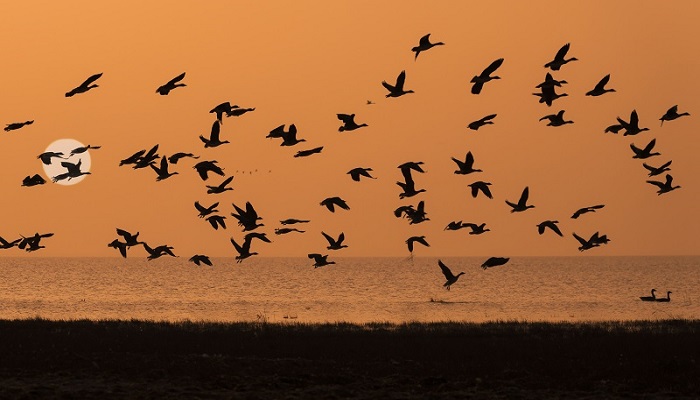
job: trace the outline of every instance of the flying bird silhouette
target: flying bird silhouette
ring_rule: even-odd
[[[203,264],[210,266],[214,266],[213,265],[209,257],[205,255],[196,254],[191,257],[188,261],[192,262],[198,266],[202,266],[200,265]]]
[[[553,126],[555,127],[573,123],[573,121],[569,120],[564,120],[563,113],[564,115],[565,110],[561,110],[556,114],[552,114],[546,115],[539,119],[539,121],[546,119],[550,120],[549,121],[547,125],[548,126]]]
[[[464,272],[461,272],[455,276],[448,267],[440,260],[438,260],[438,264],[442,272],[446,279],[446,282],[442,285],[448,290],[450,290],[451,285],[455,284],[458,280],[460,276],[464,274]]]
[[[548,106],[551,106],[555,100],[559,99],[559,98],[568,96],[568,93],[557,93],[554,85],[550,86],[542,86],[540,93],[531,93],[534,95],[539,97],[539,103],[544,103]],[[565,82],[564,80],[559,82]]]
[[[314,265],[313,263],[314,268],[317,268],[332,264],[336,264],[335,263],[334,261],[328,261],[327,259],[328,255],[323,255],[316,253],[309,253],[307,258],[315,260],[314,261]]]
[[[28,120],[28,121],[12,123],[6,125],[4,129],[4,131],[8,132],[19,129],[25,126],[30,125],[34,123],[34,120]]]
[[[149,254],[147,258],[148,261],[159,258],[160,257],[166,255],[173,257],[178,257],[171,251],[174,249],[172,246],[164,245],[160,245],[152,249],[147,243],[143,242],[142,244],[144,248]]]
[[[489,199],[493,199],[493,197],[489,187],[492,183],[481,181],[477,181],[468,185],[471,189],[471,194],[475,199],[480,191]]]
[[[138,241],[139,231],[135,234],[131,234],[131,233],[125,230],[118,228],[116,228],[116,232],[118,235],[123,237],[127,247],[135,246],[141,244],[144,242]]]
[[[430,49],[435,46],[444,45],[444,42],[440,42],[430,43],[430,33],[429,33],[421,37],[419,41],[419,45],[414,47],[411,49],[415,54],[414,61],[417,60],[418,55],[422,52]]]
[[[83,93],[88,91],[99,86],[93,83],[102,76],[102,72],[91,76],[86,79],[83,83],[66,93],[65,92],[65,97],[71,97],[77,94]]]
[[[346,172],[350,175],[352,180],[355,181],[359,182],[362,176],[372,179],[376,179],[375,177],[371,176],[370,172],[373,171],[372,168],[366,168],[358,167]]]
[[[504,201],[512,208],[511,212],[521,212],[526,210],[530,208],[534,208],[534,205],[527,205],[529,194],[529,187],[525,187],[517,204],[511,202],[507,200]]]
[[[560,221],[554,220],[547,220],[542,222],[537,225],[538,231],[540,235],[544,234],[546,228],[548,228],[554,232],[561,237],[563,237],[563,235],[557,224]]]
[[[691,115],[688,112],[678,113],[678,106],[674,105],[666,111],[666,113],[660,118],[661,122],[661,126],[663,126],[663,122],[665,121],[669,121],[674,120],[683,116],[687,116]]]
[[[395,85],[392,86],[385,81],[382,81],[382,85],[390,92],[385,97],[399,97],[406,94],[415,92],[412,90],[404,90],[404,86],[406,74],[404,69],[397,77]]]
[[[167,95],[173,90],[177,88],[186,86],[185,84],[180,82],[185,76],[185,71],[183,73],[170,80],[166,84],[162,85],[156,89],[156,93],[163,95]]]
[[[119,241],[118,239],[115,239],[106,246],[111,247],[117,249],[118,249],[123,258],[127,258],[127,244],[124,242]]]
[[[303,223],[307,223],[311,221],[309,220],[303,220],[291,218],[289,219],[282,220],[279,222],[283,225],[289,225]]]
[[[82,159],[75,163],[71,163],[67,161],[61,162],[61,166],[67,169],[67,172],[60,174],[56,176],[52,177],[52,181],[55,183],[65,179],[70,180],[70,179],[79,177],[83,175],[92,174],[88,171],[82,171],[81,169]]]
[[[238,225],[242,227],[244,232],[254,230],[260,227],[265,225],[263,224],[258,224],[257,220],[258,221],[262,219],[249,201],[245,203],[245,209],[240,208],[234,202],[232,204],[236,212],[230,214],[238,220]]]
[[[208,207],[203,206],[197,201],[195,201],[194,204],[195,208],[199,211],[199,218],[204,218],[210,214],[220,211],[215,208],[219,205],[219,202],[215,202],[215,203]]]
[[[600,96],[606,93],[611,92],[615,92],[615,89],[608,89],[604,87],[608,84],[610,78],[610,74],[609,74],[604,77],[596,84],[594,88],[586,93],[586,96]]]
[[[499,58],[491,63],[491,64],[482,71],[480,75],[473,77],[470,82],[473,83],[471,90],[471,94],[479,94],[482,89],[484,84],[492,80],[497,79],[501,79],[500,76],[492,76],[491,74],[495,72],[502,64],[504,60],[503,58]]]
[[[219,194],[224,192],[228,190],[232,190],[234,189],[226,186],[233,180],[233,176],[229,176],[229,177],[225,179],[222,183],[216,186],[210,185],[206,185],[207,189],[207,194]]]
[[[354,121],[355,114],[337,114],[337,118],[344,124],[338,128],[339,132],[356,130],[357,129],[368,126],[366,123],[358,124]]]
[[[572,61],[577,61],[578,59],[574,57],[567,59],[565,58],[568,52],[570,47],[570,43],[567,43],[559,49],[555,56],[553,60],[549,62],[544,65],[545,68],[549,68],[554,71],[558,71],[562,66]]]
[[[244,238],[244,243],[240,246],[232,237],[230,240],[235,249],[239,254],[235,258],[239,264],[241,262],[245,259],[258,254],[257,252],[251,252],[250,250],[251,244],[253,239],[258,239],[265,242],[272,243],[267,237],[265,233],[251,232],[246,234]]]
[[[347,248],[348,246],[343,244],[344,239],[345,241],[345,236],[343,232],[341,232],[338,238],[339,239],[335,239],[329,235],[322,231],[323,232],[321,232],[325,239],[328,241],[329,245],[327,248],[329,250],[339,250],[343,248]]]
[[[41,154],[36,157],[41,160],[43,164],[47,165],[51,165],[53,157],[54,158],[56,158],[67,159],[62,152],[45,152]]]
[[[172,164],[177,164],[180,159],[188,157],[188,158],[199,159],[199,155],[198,157],[191,153],[179,152],[168,157],[168,161]]]
[[[661,195],[682,187],[680,186],[673,186],[672,182],[673,178],[670,174],[666,174],[666,178],[665,182],[655,181],[651,180],[647,180],[647,183],[651,184],[655,186],[659,189],[656,194]]]
[[[472,231],[468,233],[471,235],[479,235],[484,233],[490,231],[490,229],[486,228],[485,229],[486,223],[479,224],[471,223],[463,223],[464,228],[470,228]]]
[[[101,147],[102,146],[98,146],[86,145],[88,146],[83,146],[75,148],[76,149],[71,150],[69,157],[77,154],[81,154],[91,149],[100,149]]]
[[[17,239],[13,241],[9,242],[5,239],[2,237],[0,237],[0,249],[7,249],[11,248],[15,246],[20,242],[22,241],[22,238]]]
[[[298,151],[294,156],[296,158],[303,157],[307,157],[311,155],[321,153],[322,149],[323,151],[323,146],[319,146],[321,147],[312,148],[312,149]]]
[[[324,206],[331,212],[335,212],[335,208],[336,206],[341,208],[345,210],[349,210],[351,208],[347,205],[346,201],[339,197],[329,197],[320,202],[320,206]]]
[[[574,213],[571,217],[572,219],[576,219],[585,213],[594,212],[599,209],[601,209],[605,207],[605,205],[602,204],[586,207],[581,208],[574,212]]]
[[[209,161],[202,161],[197,163],[193,167],[197,172],[202,180],[204,181],[208,180],[209,176],[209,172],[222,176],[225,176],[223,169],[217,165],[218,161],[214,160]]]
[[[639,128],[639,119],[636,110],[633,110],[631,113],[629,122],[623,120],[619,117],[617,117],[617,121],[622,127],[622,129],[625,129],[623,136],[633,135],[637,135],[641,132],[650,130],[647,128]]]
[[[227,141],[220,141],[220,122],[216,119],[212,125],[209,137],[210,138],[206,138],[202,135],[198,136],[203,143],[205,148],[213,148],[231,142]]]
[[[408,238],[405,242],[409,251],[412,255],[414,248],[415,243],[417,243],[427,247],[431,247],[427,241],[424,236],[413,236]]]
[[[481,127],[488,124],[493,124],[495,123],[491,120],[497,116],[497,114],[490,114],[478,120],[472,122],[468,124],[468,128],[476,131],[477,130]]]
[[[157,173],[156,181],[160,181],[168,178],[174,175],[178,174],[178,172],[173,172],[169,171],[168,157],[162,156],[159,168],[152,164],[149,166]]]
[[[639,159],[645,159],[654,156],[661,155],[657,152],[651,153],[654,147],[657,139],[652,139],[643,149],[637,148],[634,144],[630,144],[630,148],[632,149],[635,154],[632,158]]]
[[[476,172],[482,172],[482,169],[473,169],[474,159],[473,155],[470,150],[466,155],[464,162],[454,157],[450,158],[458,165],[458,169],[454,171],[454,174],[459,174],[464,175]]]
[[[38,185],[42,185],[46,183],[46,181],[43,177],[38,174],[36,174],[32,176],[28,176],[24,178],[21,186],[28,187],[36,186]]]
[[[287,234],[292,232],[305,233],[305,231],[294,228],[276,228],[274,232],[276,235],[280,235]]]
[[[648,170],[649,172],[649,177],[656,176],[661,174],[664,172],[672,170],[669,167],[673,161],[671,160],[658,167],[653,167],[645,163],[643,163],[644,168]]]
[[[205,220],[210,223],[211,226],[216,230],[218,230],[219,226],[223,228],[221,229],[226,229],[226,226],[225,221],[226,217],[225,216],[215,215],[211,215],[207,217],[206,216]]]

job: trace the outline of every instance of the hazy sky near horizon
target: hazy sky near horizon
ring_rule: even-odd
[[[116,227],[137,233],[150,245],[170,244],[178,255],[236,256],[229,237],[241,241],[244,235],[231,216],[232,204],[253,203],[273,244],[254,242],[253,249],[263,256],[302,256],[314,252],[328,253],[321,230],[335,237],[342,231],[349,247],[329,256],[406,256],[406,238],[424,234],[432,247],[416,247],[416,256],[580,255],[572,231],[587,238],[598,230],[612,241],[582,255],[697,255],[700,242],[699,81],[700,3],[694,1],[530,2],[381,1],[157,2],[22,1],[2,3],[0,35],[3,63],[0,78],[0,124],[32,120],[36,123],[1,135],[3,206],[0,212],[0,236],[9,239],[52,231],[56,235],[41,241],[46,248],[30,254],[16,248],[0,251],[0,256],[119,256],[106,244],[117,238]],[[91,151],[91,175],[76,185],[20,186],[25,176],[44,173],[38,157],[54,140],[68,138],[102,148]],[[120,160],[158,143],[160,156],[192,151],[200,160],[184,159],[170,168],[179,174],[158,183],[152,170],[117,166]],[[658,196],[647,175],[641,160],[632,159],[631,142],[641,148],[653,138],[661,155],[644,161],[656,166],[673,159],[671,174],[681,189]],[[568,56],[579,58],[551,74],[570,83],[558,91],[569,94],[548,107],[532,95],[549,70],[543,67],[565,43],[572,43]],[[224,119],[220,137],[232,143],[205,149],[198,135],[208,135],[215,116],[208,111],[225,100],[256,111]],[[233,179],[231,192],[207,195],[205,184],[218,184],[223,178],[214,176],[204,183],[192,168],[196,161],[216,160]],[[399,163],[423,160],[426,173],[413,175],[421,194],[401,200]],[[619,117],[626,119],[636,109],[642,126],[651,129],[633,137],[603,133]],[[470,79],[499,57],[506,60],[496,73],[503,78],[487,83],[479,96],[470,93]],[[197,216],[194,201],[208,205],[218,200],[228,228],[216,230]],[[294,123],[305,142],[289,148],[265,137],[275,126]],[[413,225],[392,215],[395,208],[424,200],[429,221]],[[281,218],[311,219],[303,234],[274,235]],[[388,99],[382,81],[393,83],[400,71],[406,70],[406,87],[416,93]],[[478,236],[442,228],[454,220],[486,224],[491,231]],[[471,150],[481,174],[455,175],[453,157],[461,159]],[[337,113],[356,113],[356,121],[370,126],[351,132],[338,132]],[[422,53],[415,62],[411,49],[425,33],[446,44]],[[527,185],[534,209],[512,214],[504,200],[516,201]],[[96,89],[68,98],[63,95],[91,75],[102,72]],[[478,180],[490,181],[494,199],[472,198],[467,185]],[[186,86],[161,97],[154,89],[184,71]],[[607,73],[616,92],[593,98],[584,95]],[[537,234],[536,224],[546,219],[559,220],[564,237]],[[318,203],[331,195],[344,198],[352,210],[331,213]],[[550,128],[539,118],[563,109],[574,124]],[[346,172],[357,167],[372,167],[377,180],[352,181]],[[692,115],[659,125],[659,118],[675,104]],[[494,124],[472,132],[466,124],[495,112]],[[572,220],[575,209],[603,203],[606,208]],[[297,151],[324,145],[323,153],[294,159]],[[146,257],[142,248],[131,248],[129,257]]]

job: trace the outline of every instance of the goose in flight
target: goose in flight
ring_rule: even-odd
[[[144,168],[148,167],[150,165],[155,164],[155,160],[156,160],[160,157],[157,152],[159,146],[160,145],[156,144],[146,153],[136,159],[136,160],[133,164],[133,169],[137,169]],[[137,153],[130,158],[134,157]]]
[[[221,225],[222,229],[226,229],[226,226],[225,221],[226,217],[224,216],[216,215],[213,215],[206,217],[206,219],[215,230],[218,230],[219,225],[220,227]]]
[[[83,146],[75,148],[76,149],[71,150],[69,157],[77,154],[81,154],[86,152],[87,150],[94,149],[100,149],[101,147],[102,146],[98,146],[86,145],[88,146]]]
[[[555,86],[560,87],[564,84],[565,84],[569,83],[565,80],[558,80],[554,79],[551,73],[547,72],[546,76],[544,81],[537,85],[536,88],[551,88]]]
[[[491,63],[491,64],[482,71],[480,75],[473,77],[470,82],[473,83],[471,90],[471,94],[479,94],[482,89],[484,84],[492,80],[497,79],[502,79],[498,76],[491,76],[502,64],[504,60],[503,58],[499,58]]]
[[[324,206],[331,212],[335,212],[335,208],[336,206],[341,208],[345,210],[350,210],[350,208],[347,204],[346,201],[339,197],[329,197],[320,202],[320,206]]]
[[[447,230],[454,231],[459,230],[463,228],[468,227],[461,221],[452,221],[442,230]]]
[[[544,234],[546,228],[548,228],[554,232],[561,237],[563,237],[563,235],[557,224],[560,221],[554,220],[545,220],[537,225],[538,231],[540,235]]]
[[[57,175],[52,178],[53,182],[56,183],[62,180],[66,179],[70,180],[70,179],[79,177],[83,175],[92,174],[88,171],[81,171],[80,167],[82,163],[82,159],[75,163],[71,163],[67,161],[61,162],[61,166],[65,167],[67,170],[67,172]]]
[[[232,105],[230,109],[226,111],[226,116],[229,117],[237,117],[249,112],[255,111],[255,108],[244,108],[240,107],[237,105]]]
[[[421,37],[419,41],[419,45],[414,47],[411,49],[415,54],[414,61],[417,60],[418,55],[423,51],[426,51],[430,49],[435,46],[444,45],[444,42],[436,42],[434,43],[430,42],[430,33],[429,33]]]
[[[222,119],[224,114],[230,112],[232,107],[230,103],[231,102],[223,102],[218,105],[209,111],[209,113],[215,113],[216,115],[216,119],[221,123],[223,123]]]
[[[253,239],[258,239],[265,242],[272,243],[267,237],[265,233],[251,232],[246,234],[244,238],[244,243],[240,246],[232,237],[230,240],[235,249],[239,254],[239,255],[235,257],[237,263],[241,263],[245,259],[258,254],[257,252],[251,252],[250,250],[251,244]]]
[[[170,92],[178,87],[183,87],[187,85],[179,82],[185,77],[185,72],[182,73],[169,81],[165,84],[157,88],[156,93],[163,95],[168,95]]]
[[[623,136],[636,135],[641,132],[650,130],[647,128],[639,128],[639,119],[636,110],[633,110],[631,113],[629,122],[623,120],[619,117],[617,117],[617,121],[622,127],[622,129],[625,129]]]
[[[407,174],[410,174],[410,171],[413,170],[420,173],[424,173],[425,172],[421,167],[424,163],[421,161],[417,162],[406,162],[398,166],[397,168],[399,168],[404,176]]]
[[[529,194],[529,187],[525,187],[517,204],[511,202],[507,200],[504,201],[512,208],[511,213],[516,212],[521,212],[526,210],[530,208],[534,208],[534,205],[527,205]]]
[[[366,105],[372,105],[377,103],[372,102],[374,101],[368,100],[366,101]]]
[[[174,175],[178,174],[178,172],[170,172],[169,169],[168,159],[166,156],[162,156],[160,164],[160,167],[156,167],[153,163],[149,166],[157,173],[156,181],[160,181],[168,178]]]
[[[202,135],[198,136],[203,143],[205,148],[213,148],[230,142],[226,140],[221,142],[220,137],[220,122],[217,120],[215,120],[211,128],[210,134],[209,138],[206,138]]]
[[[297,131],[295,124],[290,124],[289,127],[288,131],[284,131],[284,124],[278,126],[270,131],[266,138],[282,138],[286,135],[296,135]]]
[[[337,114],[337,118],[344,124],[338,128],[339,132],[356,130],[362,127],[367,127],[368,125],[364,123],[358,125],[354,120],[355,114]]]
[[[4,127],[4,131],[8,132],[19,129],[25,126],[30,125],[34,123],[34,120],[28,120],[28,121],[13,123],[7,124],[5,128]]]
[[[120,161],[119,166],[121,166],[129,164],[136,164],[143,156],[146,152],[146,151],[147,150],[143,149],[138,151],[132,155]]]
[[[67,159],[62,152],[45,152],[41,154],[36,157],[41,160],[43,164],[47,165],[51,165],[53,157],[54,158],[56,158]]]
[[[458,169],[454,171],[454,174],[464,175],[476,172],[482,172],[482,169],[474,169],[473,166],[474,162],[474,158],[470,150],[466,155],[464,162],[454,157],[450,158],[458,165]]]
[[[645,159],[654,156],[661,155],[657,152],[651,153],[655,145],[656,141],[657,140],[653,139],[642,149],[638,148],[633,144],[630,144],[630,148],[632,149],[635,154],[632,158],[637,159]]]
[[[195,265],[200,266],[203,264],[210,266],[214,266],[213,265],[210,259],[207,255],[203,255],[197,254],[193,256],[187,261],[193,262]]]
[[[485,270],[488,268],[499,266],[506,264],[509,260],[509,258],[503,257],[490,257],[480,266]]]
[[[224,192],[228,190],[232,190],[234,189],[226,186],[233,180],[233,176],[229,176],[229,177],[225,179],[222,183],[216,186],[210,185],[206,185],[207,189],[207,194],[219,194]]]
[[[605,207],[605,205],[602,204],[586,207],[581,208],[574,212],[574,213],[571,217],[572,219],[576,219],[585,213],[594,212],[599,209],[601,209]]]
[[[681,188],[681,185],[673,186],[672,182],[673,178],[670,174],[666,174],[666,178],[665,182],[655,181],[651,180],[647,180],[647,183],[657,186],[659,190],[657,192],[658,195],[663,195],[661,194],[667,193],[676,189]]]
[[[91,76],[86,79],[83,83],[66,93],[65,92],[65,97],[71,97],[77,94],[83,93],[99,86],[93,83],[102,76],[102,72]]]
[[[554,71],[558,71],[562,66],[572,61],[577,61],[578,59],[574,57],[567,59],[565,58],[570,47],[570,43],[567,43],[559,49],[555,56],[553,60],[549,62],[544,65],[545,68],[549,68]]]
[[[111,247],[115,249],[118,249],[123,258],[127,258],[127,244],[124,242],[119,241],[118,239],[115,239],[106,246]]]
[[[8,249],[13,247],[17,245],[18,243],[22,241],[22,238],[17,239],[11,242],[9,242],[5,239],[2,237],[0,237],[0,249]]]
[[[343,232],[341,232],[337,239],[335,239],[329,235],[322,231],[321,233],[328,242],[330,244],[327,247],[328,250],[339,250],[343,248],[347,248],[349,246],[342,244],[345,239],[345,236]]]
[[[488,124],[493,124],[495,123],[491,120],[497,116],[497,114],[490,114],[478,120],[472,122],[468,124],[468,128],[476,131],[477,130],[481,127]]]
[[[291,218],[283,220],[282,220],[279,222],[283,225],[289,225],[303,223],[308,223],[311,221],[309,220],[303,220]]]
[[[307,258],[315,260],[314,261],[314,265],[313,263],[314,268],[317,268],[325,266],[332,264],[336,264],[335,263],[334,261],[328,261],[327,259],[328,255],[323,255],[316,253],[309,253]]]
[[[427,241],[424,236],[413,236],[408,238],[405,242],[409,251],[412,255],[414,248],[415,243],[417,243],[427,247],[431,247]]]
[[[655,295],[656,289],[652,288],[651,291],[651,296],[643,296],[639,297],[641,301],[655,301],[657,300]]]
[[[371,175],[370,172],[373,171],[372,168],[366,168],[358,167],[346,172],[352,177],[350,178],[354,181],[359,182],[362,176],[372,179],[377,179]]]
[[[427,190],[423,189],[415,189],[415,183],[410,173],[410,170],[405,170],[409,173],[404,174],[405,182],[396,181],[396,184],[401,187],[403,191],[399,194],[399,198],[402,199],[408,197],[412,197]]]
[[[404,90],[404,86],[406,74],[404,69],[397,77],[395,85],[392,86],[385,81],[382,81],[382,85],[390,92],[385,97],[399,97],[405,94],[410,93],[414,93],[414,90]]]
[[[215,203],[208,207],[203,206],[197,201],[195,201],[194,204],[195,208],[199,211],[199,218],[204,218],[210,214],[220,211],[215,208],[219,205],[219,202],[215,202]]]
[[[49,233],[41,234],[37,233],[30,237],[25,237],[21,235],[21,239],[17,245],[19,249],[25,250],[28,252],[32,252],[46,247],[40,244],[41,238],[47,238],[52,237],[55,233]]]
[[[610,77],[610,74],[609,74],[605,76],[595,85],[594,89],[591,90],[586,93],[586,96],[600,96],[606,93],[610,92],[614,92],[617,90],[613,89],[606,89],[605,87],[609,81]]]
[[[561,110],[556,114],[552,114],[546,115],[539,119],[539,121],[541,121],[547,119],[549,120],[547,126],[553,126],[555,127],[564,125],[574,123],[573,121],[569,120],[564,120],[563,113],[564,115],[565,110]]]
[[[484,233],[490,231],[490,229],[486,228],[485,229],[486,223],[479,224],[471,223],[464,223],[463,226],[471,229],[470,235],[479,235]]]
[[[460,276],[464,274],[464,272],[461,272],[455,276],[448,267],[440,260],[438,260],[438,264],[442,272],[446,279],[446,282],[442,285],[448,290],[450,290],[451,285],[455,284],[458,280]]]
[[[116,227],[116,231],[118,235],[123,237],[127,247],[135,246],[137,245],[145,243],[143,242],[138,241],[139,231],[135,234],[131,234],[131,233],[125,230]]]
[[[204,181],[208,180],[209,176],[209,172],[222,176],[225,176],[223,169],[217,165],[218,161],[214,160],[209,161],[202,161],[197,163],[193,167],[197,172],[202,180]]]
[[[656,176],[661,174],[664,172],[672,170],[669,167],[673,161],[671,160],[658,167],[653,167],[645,163],[643,163],[644,168],[648,170],[649,172],[649,177]]]
[[[406,206],[402,206],[395,209],[394,214],[397,218],[404,217],[409,219],[409,224],[417,224],[429,220],[425,211],[425,205],[424,201],[420,201],[416,209],[412,205]]]
[[[554,86],[542,86],[540,93],[531,93],[534,95],[539,97],[539,103],[544,103],[548,106],[551,106],[555,100],[559,99],[559,98],[568,96],[568,93],[560,93],[562,94],[557,93]]]
[[[238,220],[238,225],[243,227],[243,232],[254,230],[260,227],[265,225],[263,224],[258,224],[257,221],[262,220],[253,206],[250,202],[246,202],[245,209],[240,208],[234,203],[232,203],[236,213],[231,213],[231,215]]]
[[[178,257],[172,251],[174,248],[171,246],[166,245],[162,245],[152,248],[146,243],[142,242],[144,249],[150,254],[147,258],[148,261],[159,258],[160,257],[166,255],[173,257]]]
[[[304,139],[297,139],[297,128],[293,123],[288,131],[283,131],[280,133],[283,141],[279,146],[293,146],[299,143],[307,141]]]
[[[674,120],[683,116],[687,116],[691,115],[688,112],[678,113],[678,106],[674,105],[666,111],[666,113],[660,118],[661,122],[661,126],[663,126],[663,122],[665,121],[669,121]]]
[[[315,148],[304,150],[299,151],[293,156],[296,158],[303,157],[307,157],[311,155],[321,153],[324,147],[320,146]]]
[[[656,301],[659,302],[670,302],[670,294],[672,293],[671,291],[667,291],[667,294],[665,298],[656,298]]]
[[[604,132],[607,133],[611,133],[616,134],[620,133],[618,132],[623,129],[623,125],[619,124],[614,124],[607,127],[606,128]]]
[[[41,176],[38,174],[36,174],[32,176],[28,176],[24,178],[21,186],[28,187],[30,187],[45,184],[46,180]]]
[[[305,233],[305,231],[294,228],[288,228],[284,227],[286,228],[276,228],[274,232],[276,235],[280,235],[287,234],[292,232]]]
[[[493,197],[489,187],[492,183],[481,181],[477,181],[468,185],[471,189],[471,194],[475,199],[480,191],[489,199],[493,199]]]
[[[577,249],[582,252],[590,249],[594,247],[598,247],[601,244],[599,234],[598,232],[594,233],[588,240],[584,239],[580,236],[573,232],[572,234],[574,238],[578,241],[581,246]]]
[[[179,152],[168,157],[168,161],[172,164],[177,164],[180,159],[188,157],[191,158],[195,159],[199,159],[199,155],[198,157],[191,153]]]

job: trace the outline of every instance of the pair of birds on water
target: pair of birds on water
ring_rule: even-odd
[[[640,299],[641,301],[650,302],[670,302],[670,295],[673,291],[667,291],[667,294],[665,298],[657,298],[655,294],[656,290],[654,287],[652,290],[651,288],[651,296],[641,296]]]

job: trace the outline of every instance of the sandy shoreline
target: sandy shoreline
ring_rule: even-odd
[[[197,323],[193,322],[17,320],[0,322],[0,398],[331,398],[404,398],[700,398],[700,321],[679,320],[587,323],[537,323],[533,322],[376,324],[363,325],[345,324]]]

